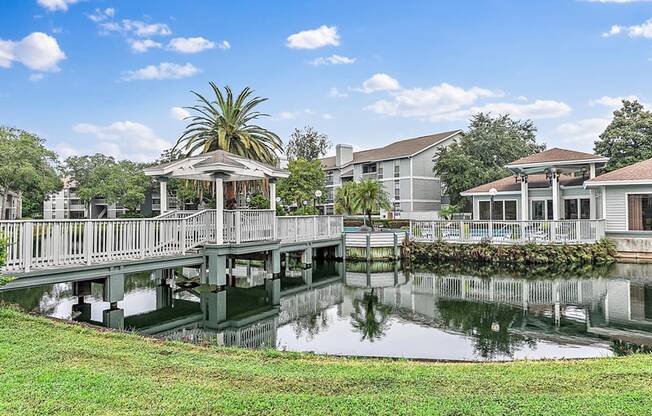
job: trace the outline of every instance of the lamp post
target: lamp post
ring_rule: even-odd
[[[489,229],[489,237],[492,238],[493,236],[493,208],[495,195],[497,194],[497,189],[492,187],[489,191],[490,197],[490,208]]]
[[[320,202],[320,197],[322,196],[322,192],[320,190],[316,190],[314,193],[315,199],[314,205],[316,209],[317,208],[317,204]]]

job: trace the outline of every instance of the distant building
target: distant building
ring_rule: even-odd
[[[3,210],[2,215],[0,219],[5,220],[14,220],[22,218],[22,197],[17,193],[9,191],[6,196],[0,193],[0,198],[4,199],[5,203]]]
[[[435,157],[440,148],[447,146],[461,138],[461,129],[394,142],[384,147],[355,152],[350,145],[340,144],[336,145],[336,155],[320,159],[327,176],[326,194],[321,207],[326,214],[332,214],[336,189],[348,181],[360,181],[364,179],[372,179],[381,181],[394,206],[391,212],[380,212],[383,217],[426,219],[437,218],[442,205],[449,204],[440,180],[433,171]]]
[[[94,198],[87,207],[79,198],[75,192],[75,186],[74,182],[64,179],[64,186],[61,191],[51,194],[47,197],[43,204],[43,219],[83,219],[87,218],[98,219],[107,218],[111,219],[120,217],[126,213],[127,209],[117,204],[108,204],[104,198]],[[160,198],[157,192],[146,195],[145,202],[142,208],[143,213],[148,216],[157,215],[160,211]],[[167,198],[171,209],[176,209],[176,198]]]

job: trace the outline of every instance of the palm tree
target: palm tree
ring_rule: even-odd
[[[343,214],[350,215],[354,214],[357,210],[356,204],[356,200],[357,184],[354,182],[344,182],[341,187],[336,190],[334,205],[335,211],[339,214]]]
[[[183,148],[186,156],[198,153],[204,153],[215,150],[222,150],[258,161],[274,165],[278,160],[277,152],[282,152],[282,142],[276,134],[253,123],[258,119],[269,115],[254,110],[256,106],[262,103],[268,99],[252,95],[254,91],[247,86],[235,97],[230,87],[226,86],[223,93],[215,83],[209,82],[215,96],[213,102],[196,92],[192,92],[198,99],[199,104],[187,108],[196,114],[188,116],[189,122],[183,134],[176,143],[175,148]]]
[[[362,334],[361,340],[368,339],[371,343],[383,337],[389,325],[387,320],[390,316],[392,309],[390,306],[381,303],[378,297],[374,292],[373,288],[368,292],[364,292],[362,299],[355,299],[353,303],[354,311],[350,314],[352,326]]]
[[[391,208],[388,195],[384,190],[382,184],[378,181],[366,179],[357,184],[355,195],[355,206],[367,216],[371,227],[373,230],[372,213],[380,211],[380,209],[390,210]]]

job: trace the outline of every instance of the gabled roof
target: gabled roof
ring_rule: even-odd
[[[397,141],[383,147],[365,150],[353,153],[353,159],[352,163],[363,163],[411,156],[437,144],[461,132],[461,130],[454,130],[445,132]],[[322,165],[325,169],[330,169],[335,168],[335,155],[321,159]]]
[[[493,187],[499,192],[507,192],[518,193],[521,189],[520,181],[518,183],[512,175],[507,177],[472,188],[461,193],[462,196],[470,196],[474,194],[487,194]],[[551,185],[545,174],[533,174],[528,176],[528,189],[542,189],[549,188]],[[579,186],[584,182],[584,178],[567,175],[561,175],[559,178],[559,182],[561,186]]]
[[[600,162],[604,162],[608,161],[608,158],[594,154],[559,148],[552,148],[514,161],[505,166],[508,168],[530,165],[534,165],[557,162],[567,162],[576,163],[585,161]]]
[[[652,158],[651,158],[598,176],[586,182],[586,186],[601,186],[608,183],[615,184],[621,184],[652,183]]]

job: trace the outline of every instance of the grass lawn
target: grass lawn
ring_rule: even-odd
[[[446,364],[366,359],[343,359],[282,352],[220,349],[153,340],[131,334],[104,331],[23,314],[12,309],[0,308],[0,415],[36,414],[182,414],[279,414],[393,414],[652,414],[652,355],[643,355],[621,358],[574,361],[524,362],[504,364]]]

